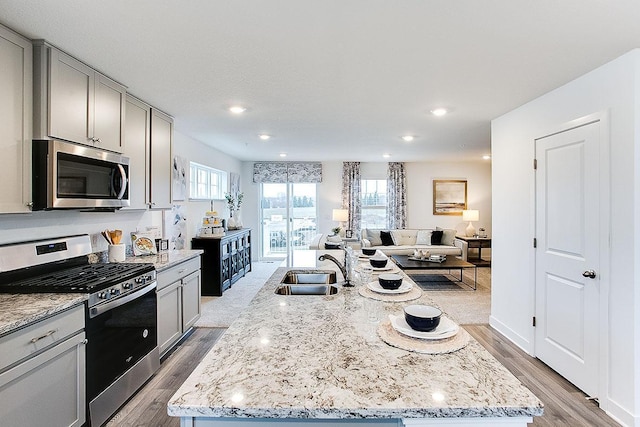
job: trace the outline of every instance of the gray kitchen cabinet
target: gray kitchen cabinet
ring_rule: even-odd
[[[103,75],[87,65],[41,40],[34,41],[34,139],[57,138],[117,152],[123,152],[126,87]]]
[[[86,343],[84,329],[84,306],[78,306],[19,330],[0,337],[0,400],[0,417],[2,425],[15,426],[82,426],[85,422],[85,361]]]
[[[200,316],[200,288],[201,284],[200,265],[200,256],[186,261],[168,269],[160,271],[157,275],[158,336],[158,345],[161,357],[169,351],[193,326]]]
[[[130,189],[129,187],[130,202],[130,206],[123,209],[145,209],[149,206],[150,136],[151,107],[142,101],[128,94],[126,100],[125,131],[125,146],[124,154],[130,158],[129,171]]]
[[[130,207],[124,209],[144,209],[148,207],[154,209],[166,209],[171,208],[171,153],[173,133],[173,118],[157,110],[146,103],[128,94],[126,99],[125,142],[124,154],[130,158]]]
[[[29,211],[28,205],[31,200],[31,165],[32,105],[32,46],[31,41],[4,27],[0,26],[0,92],[0,149],[2,153],[4,162],[0,170],[0,182],[6,184],[0,186],[0,213],[17,213]]]
[[[152,107],[151,112],[150,153],[150,207],[153,209],[171,209],[171,169],[173,130],[174,123],[172,117]]]

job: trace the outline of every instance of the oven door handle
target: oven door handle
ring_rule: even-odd
[[[97,316],[115,308],[123,305],[139,297],[156,288],[158,282],[154,281],[151,284],[132,293],[109,302],[104,303],[100,305],[90,308],[89,313],[89,317],[93,318]]]

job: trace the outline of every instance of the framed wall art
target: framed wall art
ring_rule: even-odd
[[[462,211],[467,209],[467,180],[433,180],[433,215],[462,215]]]

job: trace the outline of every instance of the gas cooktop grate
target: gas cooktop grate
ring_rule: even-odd
[[[153,270],[153,264],[131,264],[123,263],[119,264],[112,263],[108,264],[88,264],[43,274],[10,283],[0,284],[0,292],[19,293],[33,293],[37,292],[46,293],[92,293]]]

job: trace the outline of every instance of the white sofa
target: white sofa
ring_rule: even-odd
[[[467,253],[461,241],[455,239],[456,234],[456,230],[452,229],[437,229],[405,229],[393,230],[363,229],[361,233],[361,243],[362,247],[369,247],[378,249],[387,255],[412,255],[415,249],[427,250],[434,254],[454,255],[466,260]],[[393,245],[384,245],[380,235],[380,231],[389,231],[392,239]],[[441,244],[432,244],[432,233],[435,231],[442,231]]]
[[[361,233],[361,247],[369,247],[378,249],[387,255],[412,255],[415,249],[427,250],[434,254],[441,254],[457,256],[464,260],[467,260],[467,245],[462,241],[455,238],[456,230],[450,229],[409,229],[391,230],[369,229],[364,228]],[[313,240],[310,245],[310,249],[325,249],[325,243],[327,243],[327,236],[323,234],[318,234]],[[432,231],[442,231],[443,233],[440,246],[431,244]],[[384,245],[380,236],[380,231],[389,231],[393,242],[393,245]]]

